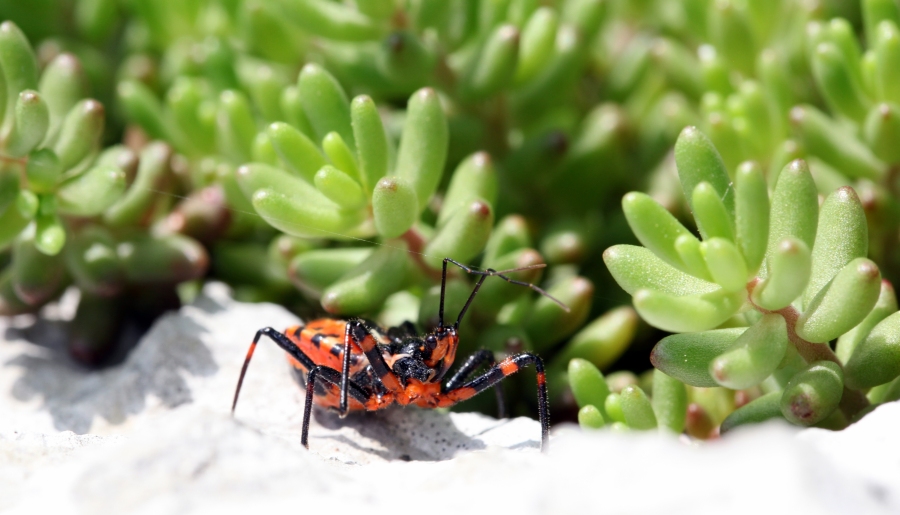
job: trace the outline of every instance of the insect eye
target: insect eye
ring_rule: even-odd
[[[425,343],[428,348],[433,350],[436,346],[437,344],[437,340],[435,336],[433,335],[428,335],[425,339]]]

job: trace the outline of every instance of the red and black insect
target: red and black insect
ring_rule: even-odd
[[[267,326],[257,332],[248,351],[237,384],[232,409],[234,413],[244,376],[259,339],[265,335],[287,352],[289,360],[301,377],[306,376],[306,400],[302,425],[301,442],[307,448],[312,403],[336,409],[343,417],[351,410],[378,410],[395,403],[430,408],[447,407],[472,397],[488,388],[495,387],[502,415],[504,410],[498,382],[525,366],[534,365],[537,372],[537,390],[542,449],[546,450],[549,432],[549,414],[544,366],[542,360],[532,353],[519,353],[496,363],[492,351],[482,350],[470,356],[446,382],[441,382],[454,361],[458,345],[458,329],[461,321],[487,276],[497,276],[511,283],[529,287],[553,300],[568,311],[568,307],[533,284],[514,280],[503,274],[545,266],[541,265],[511,270],[475,270],[446,257],[443,262],[438,326],[431,332],[419,337],[411,323],[384,330],[360,319],[343,320],[317,319],[308,324],[290,327],[283,334]],[[480,277],[453,325],[445,327],[443,314],[448,262]],[[490,367],[486,372],[470,379],[474,372],[484,363]]]

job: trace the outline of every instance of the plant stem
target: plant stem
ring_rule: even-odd
[[[800,314],[792,305],[775,311],[765,309],[752,302],[752,292],[760,280],[756,278],[747,284],[748,300],[755,309],[764,314],[780,314],[786,322],[789,340],[807,364],[824,360],[834,362],[843,369],[843,365],[832,350],[828,343],[814,343],[801,338],[796,332],[796,324]],[[862,391],[850,389],[844,386],[843,394],[840,402],[839,408],[848,421],[852,421],[859,413],[870,405],[869,401]]]

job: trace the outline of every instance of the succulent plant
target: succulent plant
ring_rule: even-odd
[[[710,140],[694,127],[685,128],[675,145],[675,158],[684,194],[689,200],[700,239],[647,194],[633,192],[623,197],[623,211],[642,246],[617,245],[607,249],[603,258],[619,285],[632,295],[636,311],[653,326],[676,333],[659,341],[650,358],[657,370],[653,377],[653,393],[672,398],[673,381],[700,388],[719,387],[745,391],[757,388],[762,395],[734,411],[722,423],[723,432],[745,423],[779,416],[800,425],[826,424],[841,428],[865,413],[870,404],[866,389],[893,381],[900,373],[890,357],[897,305],[893,289],[867,255],[868,237],[864,210],[854,190],[846,185],[830,194],[820,206],[815,183],[805,161],[795,160],[785,166],[770,189],[758,164],[743,162],[731,175]],[[625,423],[634,428],[650,427],[649,402],[631,387],[616,399],[624,413],[636,411]],[[669,418],[671,402],[660,402],[656,412]],[[837,338],[837,355],[828,344]],[[677,411],[683,416],[687,407],[683,401]],[[594,384],[603,379],[591,370]],[[585,367],[573,361],[570,367]]]
[[[33,313],[73,285],[82,295],[69,343],[71,353],[83,363],[102,363],[129,324],[144,329],[162,312],[192,298],[205,280],[225,280],[240,300],[280,302],[304,317],[365,315],[388,327],[410,319],[426,329],[435,322],[441,258],[502,270],[547,264],[513,273],[571,306],[571,311],[503,281],[486,281],[461,330],[462,353],[486,346],[496,352],[535,351],[547,361],[554,416],[578,416],[585,427],[660,428],[704,438],[743,422],[783,415],[797,423],[838,427],[865,413],[869,404],[900,398],[892,363],[894,297],[887,281],[900,279],[900,187],[897,182],[895,49],[900,13],[891,0],[792,2],[686,0],[682,2],[631,2],[624,0],[190,0],[186,1],[38,0],[1,5],[0,46],[0,314]],[[448,310],[470,292],[469,279],[454,271],[447,287]],[[508,389],[514,412],[530,413],[531,388]],[[650,346],[662,337],[651,357],[658,370],[646,372]],[[676,364],[671,355],[684,349],[693,358]]]

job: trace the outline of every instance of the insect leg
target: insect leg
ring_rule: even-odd
[[[308,435],[316,380],[323,381],[329,384],[337,386],[344,384],[342,380],[342,374],[336,370],[324,366],[319,365],[311,367],[307,375],[306,394],[303,419],[302,423],[301,444],[308,449]],[[352,381],[348,381],[348,391],[359,402],[365,404],[374,394],[368,394],[358,385]]]
[[[446,393],[457,388],[477,369],[482,365],[486,363],[490,368],[496,365],[495,357],[492,351],[486,349],[482,349],[469,356],[461,366],[446,383],[442,386],[442,393]],[[503,394],[502,385],[498,382],[493,387],[495,392],[498,409],[498,418],[506,418],[506,409]]]
[[[387,364],[383,357],[375,339],[371,334],[363,322],[359,320],[352,320],[347,323],[344,351],[348,355],[345,355],[345,366],[348,359],[349,351],[349,340],[359,346],[366,356],[376,376],[387,389],[393,392],[398,392],[404,389],[397,377]],[[342,392],[342,400],[345,394]]]
[[[241,371],[234,396],[232,408],[232,413],[234,412],[245,375],[258,342],[263,335],[267,336],[304,366],[308,370],[316,366],[314,362],[304,353],[286,336],[280,332],[270,327],[265,327],[257,332],[246,355]]]
[[[470,398],[490,387],[494,386],[508,376],[516,372],[525,366],[534,365],[537,372],[537,391],[539,414],[541,429],[542,450],[547,451],[549,436],[549,411],[545,372],[543,362],[539,357],[530,353],[521,353],[505,359],[483,374],[464,384],[445,393],[441,393],[439,407],[449,406]]]

